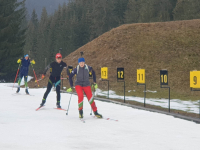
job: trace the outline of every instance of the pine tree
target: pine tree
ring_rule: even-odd
[[[129,0],[125,14],[125,19],[124,19],[125,21],[123,22],[128,23],[137,23],[139,22],[140,10],[141,7],[140,6],[138,0]]]
[[[93,39],[108,31],[117,26],[118,22],[115,15],[114,14],[114,1],[110,0],[111,1],[105,0],[100,0],[102,1],[97,0],[93,0],[91,4],[92,4],[92,10],[90,14],[91,21],[90,30],[90,39]]]
[[[37,57],[35,58],[36,62],[36,65],[35,65],[38,71],[43,71],[45,65],[41,65],[44,64],[45,64],[45,58],[47,58],[48,48],[47,44],[48,36],[49,29],[48,16],[46,9],[47,8],[43,8],[40,21],[38,25],[37,40],[37,50],[36,48]]]
[[[170,17],[171,19],[169,20],[173,21],[174,19],[174,10],[176,6],[178,0],[169,0],[170,3],[172,7],[172,11],[170,13]]]
[[[38,18],[35,10],[34,8],[31,16],[31,21],[36,29],[38,26]]]
[[[129,2],[125,17],[126,23],[135,23],[139,22],[143,23],[148,22],[158,22],[169,21],[173,19],[172,14],[174,8],[172,3],[171,0],[147,0],[149,1],[143,0],[129,0]]]
[[[114,15],[116,18],[117,23],[116,26],[118,26],[124,24],[125,18],[125,12],[127,9],[127,5],[129,1],[130,0],[114,0],[114,7],[113,12],[114,10]]]
[[[174,10],[174,20],[185,20],[196,19],[200,19],[200,1],[198,0],[178,0],[177,4]]]
[[[26,15],[25,13],[26,11],[24,7],[23,6],[25,2],[25,0],[21,2],[17,2],[17,0],[11,0],[7,1],[3,0],[0,0],[0,34],[0,73],[1,73],[0,77],[1,79],[12,80],[15,76],[17,68],[17,62],[16,64],[17,59],[18,59],[23,56],[23,47],[25,43],[25,30],[22,26],[22,22],[23,22]]]

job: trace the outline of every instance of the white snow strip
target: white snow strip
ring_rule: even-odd
[[[22,88],[20,95],[16,95],[12,88],[4,86],[6,84],[0,84],[0,149],[3,150],[134,150],[132,149],[141,150],[199,150],[200,130],[200,125],[195,123],[176,118],[166,115],[135,109],[128,107],[99,101],[95,101],[99,113],[106,117],[113,119],[119,120],[118,122],[101,119],[97,119],[90,116],[91,108],[86,97],[84,100],[84,107],[83,107],[85,123],[82,123],[78,117],[78,99],[76,95],[72,96],[69,112],[67,117],[66,111],[54,109],[56,106],[56,92],[51,92],[48,97],[44,108],[38,111],[34,111],[38,107],[42,100],[43,95],[46,89],[29,89],[29,93],[36,96],[26,96]],[[69,102],[70,94],[62,93],[61,96],[61,106],[65,109],[67,109]]]
[[[171,99],[170,101],[170,105],[171,109],[173,109],[185,111],[193,113],[195,113],[199,114],[199,101],[193,101],[189,100],[187,101],[176,99]],[[163,99],[165,98],[160,99],[146,98],[146,104],[149,104],[163,107],[164,108],[168,108],[168,99]],[[144,99],[145,98],[141,97],[125,96],[126,100],[140,102],[140,103],[144,103]],[[118,99],[124,99],[124,96],[117,95],[114,91],[110,90],[109,89],[109,98]],[[97,89],[97,95],[102,96],[106,96],[107,98],[108,92],[108,91],[103,91],[99,89]]]
[[[5,86],[12,87],[13,87],[13,84],[15,85],[14,86],[15,88],[18,87],[18,78],[16,82],[15,83],[16,84],[13,83],[5,83],[4,82]],[[24,81],[24,76],[21,81],[21,85],[20,83],[21,86],[25,84]],[[27,81],[29,82],[33,77],[32,76],[28,76]],[[2,83],[2,84],[3,84],[3,83]]]
[[[146,90],[146,92],[153,93],[157,93],[157,91]],[[144,91],[143,90],[143,92],[144,92]]]

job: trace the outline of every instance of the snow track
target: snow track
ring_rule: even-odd
[[[98,119],[90,116],[91,109],[86,99],[84,101],[84,118],[86,123],[82,123],[79,118],[77,96],[73,94],[68,115],[66,115],[66,111],[59,111],[55,109],[56,105],[56,93],[52,91],[49,95],[45,107],[38,111],[35,111],[41,102],[45,89],[29,89],[30,94],[35,96],[28,96],[24,95],[24,89],[21,89],[21,95],[13,96],[12,94],[16,92],[10,87],[4,86],[7,84],[0,84],[0,142],[0,150],[41,150],[45,149],[52,150],[58,149],[59,150],[71,150],[75,149],[82,150],[111,150],[109,149],[118,150],[170,150],[199,150],[200,132],[200,125],[187,121],[175,118],[171,116],[135,109],[129,107],[97,101],[96,104],[99,112],[104,116],[118,120],[119,121],[110,121],[103,119]],[[70,94],[61,93],[61,107],[67,110]]]

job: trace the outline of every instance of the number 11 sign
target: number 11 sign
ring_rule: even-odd
[[[145,84],[145,69],[137,69],[137,83],[141,84]]]

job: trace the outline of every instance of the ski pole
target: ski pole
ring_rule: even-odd
[[[37,77],[34,70],[32,63],[31,65],[33,69],[34,74],[38,85],[39,88],[39,86],[38,82]]]
[[[91,106],[91,111],[90,115],[92,115],[92,108]],[[92,94],[93,97],[94,93],[94,91]]]
[[[35,80],[35,82],[41,81],[43,79],[38,79],[40,80]]]
[[[93,96],[94,96],[95,91],[95,87],[94,89]],[[92,115],[92,109],[91,107],[91,111],[90,115]],[[94,84],[93,83],[93,85],[94,85]]]
[[[42,78],[38,80],[35,80],[35,82],[43,80],[45,77],[46,76],[42,75]]]
[[[19,63],[19,65],[16,76],[14,82],[12,89],[13,90],[14,85],[16,81],[20,68],[21,63],[20,65]]]
[[[91,107],[91,111],[90,115],[92,115],[92,109]]]
[[[69,108],[72,96],[72,92],[71,94],[70,101],[69,102],[67,111],[66,115],[68,115]]]

